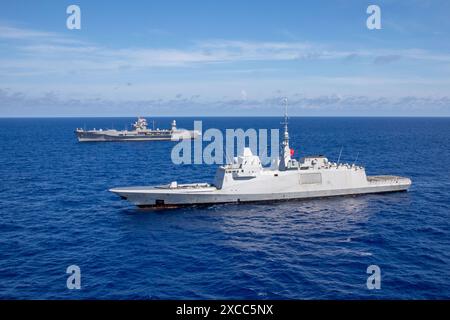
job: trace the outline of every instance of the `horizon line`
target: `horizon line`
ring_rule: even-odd
[[[302,116],[296,115],[294,116],[289,116],[289,118],[450,118],[450,115],[306,115]],[[150,118],[193,118],[197,117],[202,118],[272,118],[283,117],[283,115],[275,116],[277,115],[261,115],[257,116],[245,115],[239,116],[217,115],[206,115],[202,116],[196,115],[191,116],[183,115],[177,116],[171,115],[144,116],[139,117]],[[49,119],[92,118],[135,118],[139,116],[103,116],[97,115],[95,116],[0,116],[0,119]]]

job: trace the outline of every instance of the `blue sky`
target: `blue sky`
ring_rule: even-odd
[[[419,115],[450,116],[450,2],[421,0],[397,1],[199,1],[41,1],[0,1],[0,116],[68,116],[203,115],[280,115],[280,98],[289,97],[291,115],[415,116]],[[81,30],[67,30],[66,25],[66,8],[73,3],[81,7]],[[381,30],[369,30],[366,26],[367,8],[371,3],[381,7]]]

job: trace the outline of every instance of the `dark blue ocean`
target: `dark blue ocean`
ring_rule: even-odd
[[[325,154],[335,162],[343,146],[341,160],[363,164],[368,174],[394,174],[410,177],[414,182],[409,192],[263,204],[220,205],[208,207],[159,211],[139,210],[106,190],[111,187],[167,183],[173,180],[183,182],[212,181],[216,166],[171,164],[170,153],[175,142],[107,143],[77,143],[73,130],[77,127],[115,127],[121,130],[135,119],[129,118],[56,118],[52,119],[0,119],[0,299],[363,299],[450,299],[450,118],[290,118],[291,145],[299,157],[310,154]],[[203,128],[280,128],[280,118],[203,118]],[[81,267],[81,290],[68,290],[66,269],[70,264]],[[381,268],[381,290],[367,290],[367,267],[374,264]],[[192,128],[194,118],[177,118],[179,127]],[[169,127],[171,118],[156,118],[159,127]]]

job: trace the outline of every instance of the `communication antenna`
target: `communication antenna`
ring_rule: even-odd
[[[353,163],[353,166],[355,164],[358,159],[359,153],[360,152],[358,152],[356,157]]]
[[[337,162],[337,164],[339,164],[343,149],[343,147],[342,145],[340,151],[339,156]]]
[[[284,137],[283,144],[284,146],[288,145],[289,140],[288,127],[288,100],[286,97],[282,99],[285,105],[284,122],[281,123],[284,124]]]

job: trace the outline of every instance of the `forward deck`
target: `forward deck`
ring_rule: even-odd
[[[371,184],[375,185],[384,184],[411,184],[411,180],[408,178],[398,176],[388,175],[379,175],[377,176],[367,176],[367,181]]]

